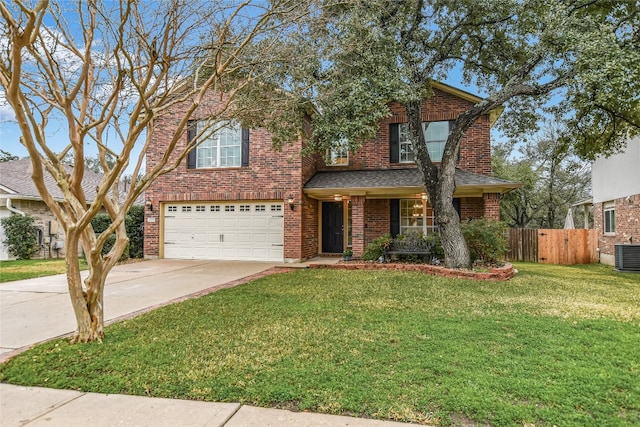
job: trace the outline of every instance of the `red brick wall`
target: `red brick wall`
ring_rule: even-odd
[[[632,196],[616,199],[615,202],[615,235],[604,235],[604,203],[595,203],[593,207],[594,227],[597,231],[598,239],[598,247],[600,251],[602,263],[614,264],[615,244],[640,244],[640,193]]]
[[[482,198],[477,198],[465,197],[461,199],[460,217],[461,221],[466,221],[470,219],[476,219],[484,217],[484,202]]]
[[[145,193],[145,198],[153,202],[153,211],[146,210],[145,227],[145,257],[155,257],[159,255],[160,216],[160,202],[175,201],[274,200],[284,202],[291,196],[295,199],[295,210],[291,210],[285,203],[284,258],[298,260],[313,252],[303,248],[309,240],[317,239],[317,231],[310,226],[305,227],[303,223],[302,207],[311,203],[303,196],[302,187],[305,181],[314,173],[315,159],[308,159],[300,157],[301,142],[297,141],[283,147],[281,151],[273,151],[270,135],[264,129],[250,129],[249,167],[215,169],[187,169],[186,158],[171,172],[158,178]],[[171,139],[176,132],[179,119],[184,113],[185,106],[177,106],[172,112],[156,119],[155,128],[159,131],[152,133],[153,144],[147,154],[147,169],[151,169],[164,153]],[[215,111],[222,101],[217,97],[213,96],[202,103],[194,118],[207,118],[206,112]],[[187,136],[185,131],[180,137],[175,152],[170,158],[174,159],[187,148]]]
[[[392,115],[388,118],[383,120],[375,139],[365,142],[358,152],[350,153],[349,166],[325,166],[323,157],[319,157],[317,167],[321,170],[349,170],[372,169],[386,169],[390,167],[406,167],[412,164],[400,163],[389,164],[389,125],[395,123],[403,123],[408,121],[404,107],[396,103],[390,105]],[[476,122],[466,133],[461,144],[459,167],[480,174],[491,175],[490,138],[490,127],[489,116],[485,115]],[[422,121],[431,121],[454,120],[461,113],[467,110],[473,104],[451,94],[436,89],[433,96],[426,99],[422,106]]]
[[[249,167],[222,169],[187,169],[185,160],[173,171],[157,179],[147,191],[145,197],[153,203],[153,211],[146,209],[145,228],[145,257],[155,257],[159,256],[160,216],[160,202],[169,201],[275,200],[284,202],[291,195],[295,201],[295,207],[293,211],[285,204],[284,258],[294,260],[310,258],[318,253],[319,232],[318,201],[305,196],[301,188],[318,170],[365,169],[379,169],[410,166],[406,164],[389,164],[389,124],[406,122],[406,115],[402,106],[394,103],[391,107],[393,115],[383,122],[375,139],[365,143],[357,153],[351,153],[348,167],[327,167],[321,154],[304,157],[299,156],[302,145],[300,141],[284,146],[281,152],[272,150],[270,135],[263,129],[251,129]],[[489,119],[486,115],[470,128],[463,140],[461,148],[459,166],[473,172],[490,175],[490,132]],[[147,169],[152,168],[163,155],[170,140],[176,132],[177,123],[184,114],[185,106],[177,106],[171,112],[155,119],[156,132],[152,134],[153,144],[147,154]],[[436,90],[434,96],[426,99],[423,105],[423,121],[452,120],[472,104],[450,94]],[[366,226],[364,234],[365,244],[389,230],[389,200],[365,200],[365,222]],[[469,198],[461,201],[462,218],[479,218],[485,214],[485,204],[482,199]],[[193,119],[206,118],[213,111],[219,109],[223,99],[218,96],[212,96],[203,101]],[[186,130],[180,137],[173,159],[187,148]]]
[[[373,240],[383,234],[390,232],[390,219],[389,215],[390,211],[390,203],[388,199],[372,199],[366,200],[365,207],[366,216],[365,219],[365,246]]]
[[[484,193],[483,196],[484,209],[483,216],[485,219],[489,220],[500,221],[500,193]]]

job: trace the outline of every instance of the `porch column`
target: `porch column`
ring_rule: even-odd
[[[354,257],[360,257],[363,255],[365,248],[364,234],[365,227],[364,216],[365,196],[351,196],[352,216],[352,249]]]
[[[487,220],[491,220],[500,221],[500,193],[483,193],[484,207],[484,218]]]

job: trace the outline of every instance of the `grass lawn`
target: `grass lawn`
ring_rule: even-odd
[[[57,259],[38,259],[26,260],[0,261],[0,283],[18,280],[27,279],[65,273],[65,258],[59,258]],[[87,268],[84,260],[81,260],[81,269]]]
[[[519,274],[510,282],[478,282],[429,276],[416,273],[325,270],[302,270],[264,278],[241,286],[157,310],[108,327],[104,344],[71,345],[60,339],[29,350],[0,367],[0,380],[5,382],[107,393],[120,393],[201,400],[238,402],[254,405],[444,425],[539,426],[640,426],[640,275],[613,273],[610,267],[596,265],[565,267],[518,263]]]

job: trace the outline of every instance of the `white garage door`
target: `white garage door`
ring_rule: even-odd
[[[175,204],[165,203],[164,208],[164,257],[171,259],[209,259],[232,260],[283,261],[283,235],[284,225],[283,204],[276,202],[208,203]]]

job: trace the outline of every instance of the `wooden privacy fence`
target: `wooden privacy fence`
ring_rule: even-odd
[[[510,261],[539,262],[539,263],[564,265],[597,263],[597,241],[595,230],[591,229],[509,229],[507,235],[507,242],[509,249],[506,254],[506,259]]]

